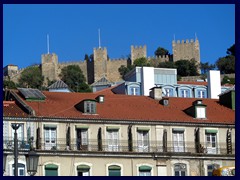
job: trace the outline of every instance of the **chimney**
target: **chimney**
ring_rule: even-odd
[[[208,97],[212,99],[219,99],[219,94],[221,94],[221,84],[220,71],[216,70],[209,70],[209,72],[207,74],[208,90]]]
[[[150,89],[150,97],[156,100],[161,100],[162,98],[162,88],[160,87],[154,87]]]

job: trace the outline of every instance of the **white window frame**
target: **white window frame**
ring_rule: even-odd
[[[176,131],[172,130],[172,134],[173,148],[174,152],[186,152],[185,149],[185,136],[184,138],[185,134],[184,131]]]
[[[149,130],[137,130],[137,142],[138,152],[148,152],[150,151],[150,147]],[[147,134],[144,134],[145,133]]]
[[[196,118],[206,118],[206,107],[196,107]]]
[[[120,143],[119,136],[119,129],[107,129],[107,151],[119,151],[119,141]]]
[[[90,167],[90,168],[88,172],[89,173],[88,176],[92,176],[92,164],[87,162],[79,162],[74,164],[75,170],[75,175],[78,176],[78,173],[77,166],[82,165],[86,165]]]
[[[45,150],[51,150],[54,146],[57,147],[57,127],[46,127],[48,126],[44,127],[44,140]],[[49,142],[46,141],[48,140]],[[47,136],[48,134],[48,138]]]
[[[217,154],[218,143],[217,138],[217,133],[207,133],[205,131],[205,140],[206,144],[207,154]],[[213,142],[213,136],[215,139]],[[215,142],[215,148],[213,145]],[[214,136],[212,135],[214,134]]]
[[[180,89],[181,96],[179,97],[187,98],[191,97],[190,90],[188,89]],[[189,96],[187,96],[187,91],[189,94]]]

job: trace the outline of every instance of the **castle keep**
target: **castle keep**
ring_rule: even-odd
[[[91,84],[99,80],[104,77],[110,82],[114,82],[123,81],[117,69],[122,65],[127,66],[128,63],[133,64],[134,60],[143,57],[147,58],[151,65],[157,66],[160,62],[173,61],[177,61],[183,59],[187,60],[194,59],[200,64],[200,47],[198,39],[194,40],[192,38],[189,42],[189,40],[183,41],[185,40],[174,42],[176,41],[172,41],[172,49],[173,55],[171,56],[165,55],[167,56],[153,57],[147,57],[147,49],[146,45],[142,46],[131,46],[131,60],[127,59],[109,59],[108,56],[106,47],[101,48],[101,47],[93,49],[93,60],[87,60],[75,62],[59,63],[58,61],[58,57],[55,53],[49,54],[43,54],[41,58],[41,64],[42,74],[44,77],[44,85],[48,86],[47,82],[50,81],[59,79],[59,74],[61,73],[61,69],[66,66],[71,65],[78,65],[81,69],[83,73],[86,78],[88,84]],[[16,74],[11,76],[11,80],[15,81],[20,77],[21,71]]]

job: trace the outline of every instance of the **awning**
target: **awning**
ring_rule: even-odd
[[[109,166],[108,169],[111,170],[120,170],[121,168],[122,167],[115,165],[111,165],[113,166]]]
[[[55,124],[44,124],[44,129],[45,127],[52,128],[56,128],[58,126]]]
[[[45,169],[56,169],[54,170],[58,169],[58,166],[53,164],[47,164],[46,166],[45,164]]]
[[[77,168],[78,171],[85,172],[89,171],[90,167],[87,165],[78,165]]]
[[[150,127],[137,127],[137,130],[140,131],[149,131],[150,129]]]
[[[140,166],[139,169],[139,171],[151,171],[152,167],[148,166]]]
[[[213,129],[205,129],[205,133],[217,133],[218,131],[219,130]]]

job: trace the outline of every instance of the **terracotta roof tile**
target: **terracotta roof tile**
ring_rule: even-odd
[[[49,117],[85,119],[100,119],[123,120],[150,121],[177,122],[211,123],[215,123],[234,124],[235,122],[235,111],[234,111],[219,104],[218,100],[212,99],[202,99],[203,104],[207,105],[207,120],[195,119],[184,112],[185,109],[189,108],[196,99],[194,98],[181,98],[173,97],[169,98],[169,106],[164,106],[157,101],[148,97],[144,96],[135,96],[112,94],[109,93],[103,94],[105,99],[103,103],[97,103],[97,115],[87,115],[77,110],[74,106],[78,103],[85,99],[94,99],[100,94],[98,93],[71,93],[51,92],[43,91],[44,95],[48,98],[43,102],[31,102],[23,100],[27,104],[35,110],[37,116]],[[101,94],[104,92],[99,93]]]
[[[15,102],[16,101],[3,101],[3,116],[10,117],[26,117],[29,115],[23,111]]]
[[[177,81],[177,84],[181,84],[194,85],[200,85],[207,86],[208,84],[208,82],[202,81],[204,82],[192,81]]]

